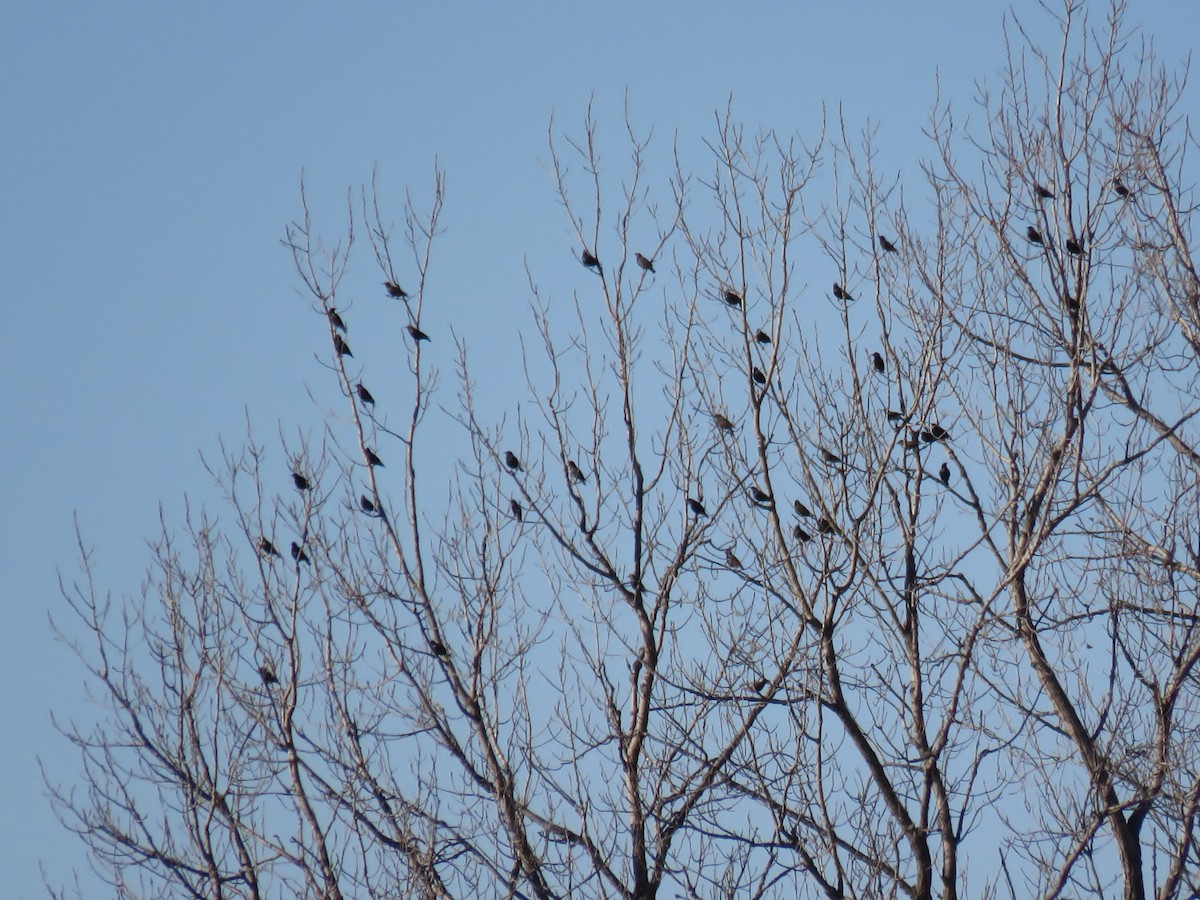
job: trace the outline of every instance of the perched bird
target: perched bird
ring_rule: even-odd
[[[307,478],[298,471],[292,471],[292,478],[296,488],[301,491],[309,491],[311,486]]]
[[[731,307],[737,308],[741,306],[743,302],[743,297],[731,289],[725,289],[723,293],[723,299],[725,303]]]
[[[401,288],[398,284],[392,281],[385,281],[383,284],[387,292],[390,297],[405,300],[409,297],[408,293]]]
[[[895,424],[907,421],[907,418],[902,411],[888,410],[886,415],[888,422]]]
[[[1035,182],[1034,186],[1035,192],[1040,200],[1055,199],[1055,195],[1045,187]]]
[[[644,270],[654,274],[655,272],[653,260],[649,259],[640,253],[635,253],[635,258],[638,265]]]
[[[280,555],[276,548],[271,541],[264,536],[260,536],[257,546],[258,553],[263,556],[271,557],[272,556],[279,557]]]
[[[581,483],[586,481],[586,477],[582,471],[574,461],[568,461],[567,468],[568,477],[572,483]]]
[[[1112,185],[1114,190],[1118,196],[1124,198],[1129,196],[1130,192],[1127,186],[1125,186],[1121,179],[1118,177],[1113,179]]]
[[[734,423],[721,413],[715,411],[712,415],[715,423],[719,429],[727,431],[734,429]]]
[[[366,463],[370,467],[384,467],[384,465],[379,457],[369,448],[364,448],[364,455]]]
[[[759,693],[769,684],[768,680],[760,677],[751,683],[750,687],[754,692]]]
[[[817,529],[819,533],[824,534],[835,533],[837,529],[833,522],[827,518],[823,517],[817,521]]]
[[[374,406],[375,400],[367,388],[360,382],[356,384],[356,392],[361,402],[366,406]]]
[[[339,315],[334,307],[330,307],[327,311],[327,317],[332,327],[345,333],[347,330],[344,320]]]
[[[820,452],[823,459],[827,464],[837,464],[843,462],[842,458],[822,446]]]
[[[521,471],[522,467],[518,457],[510,450],[506,450],[504,458],[506,466],[513,471]]]
[[[768,493],[756,486],[751,486],[750,490],[750,494],[754,502],[759,504],[768,505],[773,504],[773,497]]]
[[[430,648],[434,655],[440,657],[445,657],[448,655],[448,651],[444,644],[437,640],[431,640],[430,644]]]
[[[725,562],[728,567],[734,569],[742,569],[742,563],[731,548],[727,548],[725,551]]]
[[[302,563],[312,564],[308,556],[302,547],[297,542],[293,541],[291,544],[291,555],[297,564]]]
[[[1073,255],[1078,256],[1082,255],[1083,249],[1080,243],[1073,239],[1068,238],[1065,243],[1065,248],[1067,252]]]
[[[1044,246],[1043,238],[1041,234],[1034,226],[1031,225],[1027,227],[1026,235],[1028,240],[1032,243]]]
[[[367,495],[363,494],[360,498],[360,506],[363,512],[369,515],[374,515],[377,513],[377,509],[375,505]]]
[[[755,335],[755,341],[761,344],[770,345],[772,341],[770,335],[763,330],[758,330]]]
[[[584,266],[597,272],[602,274],[602,267],[598,258],[594,255],[585,247],[582,252],[581,256],[581,260]]]
[[[263,663],[258,668],[258,673],[265,686],[269,686],[278,683],[277,677],[269,663]]]
[[[760,386],[767,384],[767,379],[764,373],[757,367],[752,367],[752,371],[751,373],[753,381]]]
[[[929,430],[922,430],[920,433],[920,438],[927,443],[932,443],[937,440],[936,436]]]
[[[803,529],[800,525],[795,525],[792,532],[794,538],[801,543],[806,543],[812,539],[812,535]]]
[[[415,342],[426,341],[430,341],[429,336],[415,325],[410,324],[406,326],[406,330]]]
[[[949,432],[937,423],[935,423],[930,426],[929,431],[935,441],[943,441],[949,439]]]
[[[707,511],[703,504],[699,501],[689,497],[687,500],[687,505],[690,512],[698,517],[707,516]]]
[[[344,356],[354,357],[349,346],[343,338],[339,334],[335,333],[333,337],[333,343],[335,351],[339,357]]]
[[[792,503],[796,514],[802,517],[811,517],[813,514],[811,510],[801,501],[797,499]]]
[[[948,487],[951,473],[947,462],[943,462],[940,467],[938,473],[938,479],[945,485]]]
[[[521,505],[515,498],[510,500],[510,511],[513,517],[520,524],[523,520],[523,510]]]
[[[884,373],[886,368],[884,360],[879,352],[872,352],[872,364],[876,372],[880,373]]]
[[[897,246],[882,235],[879,235],[879,243],[882,249],[886,252],[890,252],[894,253],[897,252]]]
[[[847,290],[844,289],[840,283],[833,283],[833,294],[836,299],[844,301],[853,301],[854,299]]]

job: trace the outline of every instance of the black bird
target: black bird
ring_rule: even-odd
[[[297,564],[302,563],[306,563],[311,564],[309,557],[301,546],[294,541],[291,544],[291,555]]]
[[[712,415],[715,423],[719,429],[727,431],[734,429],[734,423],[721,413],[715,411]]]
[[[820,452],[823,459],[827,464],[837,464],[843,462],[842,458],[822,446]]]
[[[519,523],[523,522],[523,510],[521,504],[515,499],[510,499],[510,510],[513,517]]]
[[[811,510],[801,501],[797,499],[792,503],[796,514],[802,517],[810,517],[813,515]]]
[[[698,517],[707,516],[707,511],[703,504],[699,501],[689,497],[687,500],[687,505],[690,512]]]
[[[263,556],[271,557],[272,556],[279,557],[279,553],[271,541],[264,536],[260,536],[257,546],[258,553]]]
[[[375,515],[378,511],[372,500],[367,495],[363,494],[360,498],[360,506],[363,512],[369,515]]]
[[[938,424],[936,423],[930,426],[929,432],[935,441],[943,441],[949,439],[949,432]]]
[[[833,293],[836,299],[844,301],[853,301],[854,299],[847,290],[844,289],[840,283],[834,283],[833,288]]]
[[[448,651],[444,644],[437,640],[431,640],[430,644],[430,648],[434,655],[440,657],[445,657],[448,655]]]
[[[1041,234],[1034,226],[1031,225],[1027,227],[1026,235],[1029,241],[1034,244],[1044,246],[1043,238]]]
[[[390,297],[405,300],[409,297],[408,293],[401,288],[398,284],[392,281],[385,281],[383,284],[387,292]]]
[[[416,326],[411,324],[406,326],[406,329],[415,342],[426,341],[430,341],[430,337]]]
[[[731,548],[727,548],[725,551],[725,562],[728,567],[734,569],[742,569],[742,563]]]
[[[582,471],[574,461],[568,461],[567,468],[568,477],[572,483],[581,483],[586,481],[586,477]]]
[[[640,253],[635,253],[635,258],[638,265],[644,270],[653,274],[655,271],[652,259],[649,259]]]
[[[752,367],[752,371],[751,373],[753,381],[760,386],[767,384],[767,379],[764,373],[757,367]]]
[[[522,467],[518,457],[510,450],[506,450],[504,458],[506,466],[513,471],[521,471]]]
[[[836,526],[827,518],[823,517],[818,520],[817,529],[819,533],[824,534],[835,533],[837,530]]]
[[[1035,182],[1034,187],[1036,194],[1040,200],[1051,199],[1055,199],[1055,195],[1042,185]]]
[[[598,258],[594,255],[585,247],[582,252],[581,256],[581,260],[584,266],[597,272],[602,274],[602,267]]]
[[[333,337],[333,343],[335,351],[338,356],[345,356],[354,357],[349,346],[343,338],[339,334],[335,333]]]
[[[876,372],[880,373],[884,373],[886,368],[884,360],[879,352],[872,352],[872,364]]]
[[[345,333],[347,330],[344,320],[339,315],[334,307],[330,307],[327,311],[327,317],[332,327]]]
[[[731,307],[736,308],[741,306],[743,302],[742,296],[730,289],[725,289],[723,293],[724,302]]]
[[[1113,188],[1119,197],[1126,198],[1130,193],[1128,187],[1123,184],[1122,180],[1118,177],[1113,179]]]
[[[292,478],[296,488],[301,491],[309,491],[311,486],[307,478],[298,471],[292,471]]]
[[[793,529],[793,536],[799,543],[806,543],[812,539],[812,535],[803,529],[800,525],[796,525]]]
[[[772,341],[770,336],[764,330],[758,330],[755,335],[756,342],[766,345],[770,345]]]
[[[384,465],[379,457],[369,448],[364,448],[364,454],[366,462],[369,467],[384,467]]]
[[[951,473],[947,462],[943,462],[940,467],[938,474],[938,479],[945,485],[948,487]]]
[[[886,252],[896,253],[897,249],[896,245],[889,241],[886,237],[879,235],[879,243],[882,249]]]
[[[258,666],[258,674],[266,687],[275,684],[279,681],[272,668],[269,664],[265,663]]]
[[[1079,256],[1083,254],[1083,249],[1080,243],[1073,239],[1068,238],[1065,243],[1065,248],[1071,255]]]
[[[374,406],[375,400],[370,392],[369,392],[360,381],[356,386],[356,392],[361,402],[366,406]]]
[[[903,423],[907,418],[902,411],[888,410],[886,415],[889,423]]]
[[[768,505],[773,504],[773,497],[768,493],[756,486],[751,486],[750,490],[750,494],[754,502],[759,504]]]
[[[759,693],[769,684],[768,680],[760,677],[753,682],[750,686],[754,692]]]
[[[936,436],[929,430],[922,430],[920,433],[920,438],[927,443],[932,443],[937,440]]]

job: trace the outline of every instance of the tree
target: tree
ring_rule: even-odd
[[[629,125],[629,171],[604,173],[590,111],[579,139],[551,137],[553,169],[580,263],[572,321],[532,283],[532,313],[545,357],[524,359],[532,389],[515,424],[486,417],[463,345],[458,345],[459,421],[467,445],[451,496],[419,478],[437,380],[451,337],[420,330],[445,193],[440,172],[428,211],[406,204],[403,236],[393,237],[372,185],[343,241],[325,250],[306,211],[285,238],[326,334],[323,360],[346,400],[320,448],[305,442],[274,456],[252,440],[216,467],[237,527],[197,516],[181,549],[165,526],[146,589],[114,606],[84,577],[65,593],[91,640],[76,646],[111,713],[96,730],[64,729],[83,755],[82,787],[55,790],[59,810],[121,896],[904,896],[1189,896],[1200,890],[1194,833],[1200,794],[1199,608],[1200,302],[1179,83],[1124,31],[1119,5],[1097,26],[1068,3],[1055,50],[1041,50],[1016,24],[998,89],[980,92],[983,132],[961,132],[950,107],[935,109],[923,186],[886,175],[872,135],[749,136],[728,111],[717,118],[710,176],[695,178],[678,161],[666,192],[649,187],[648,141]],[[364,231],[379,271],[360,276],[405,316],[408,400],[349,353],[336,325],[353,240]],[[261,551],[293,542],[310,562]],[[356,403],[364,380],[378,387],[379,403]]]

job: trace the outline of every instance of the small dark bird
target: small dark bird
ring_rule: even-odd
[[[893,253],[897,252],[897,247],[884,236],[880,235],[878,239],[881,247],[884,251]]]
[[[1045,187],[1035,182],[1034,186],[1035,192],[1040,200],[1055,199],[1055,195]]]
[[[721,413],[717,412],[713,412],[713,419],[718,428],[722,430],[729,431],[734,429],[734,423]]]
[[[1080,243],[1073,239],[1068,238],[1065,243],[1065,248],[1067,252],[1073,255],[1078,256],[1082,255],[1083,249]]]
[[[753,381],[760,386],[767,384],[767,379],[764,373],[757,367],[752,367],[752,371],[751,373]]]
[[[334,307],[330,307],[327,311],[327,317],[332,327],[345,333],[347,330],[344,320],[339,315]]]
[[[363,512],[369,515],[373,515],[377,514],[377,509],[373,502],[367,495],[363,494],[360,498],[360,506]]]
[[[426,341],[430,341],[430,337],[424,332],[414,325],[411,324],[406,326],[406,330],[415,342]]]
[[[843,462],[842,458],[822,446],[820,452],[823,459],[827,464],[837,464]]]
[[[567,468],[568,477],[572,483],[581,483],[586,481],[586,477],[582,471],[574,461],[568,461]]]
[[[812,535],[803,529],[800,525],[796,525],[793,529],[792,533],[794,538],[801,543],[806,543],[812,539]]]
[[[833,294],[836,299],[841,300],[848,300],[852,299],[840,284],[835,282],[833,285]]]
[[[734,569],[742,569],[742,563],[731,548],[727,548],[725,551],[725,562],[728,567]]]
[[[431,640],[430,644],[430,648],[434,655],[440,657],[445,657],[448,655],[448,651],[444,644],[437,640]]]
[[[296,488],[301,491],[309,491],[311,486],[307,478],[298,471],[292,471],[292,478]]]
[[[581,255],[581,260],[584,266],[597,272],[602,274],[602,267],[598,258],[594,255],[586,248],[584,248]]]
[[[335,333],[333,337],[333,343],[335,351],[338,356],[346,356],[353,357],[353,354],[345,340],[339,334]]]
[[[943,462],[940,467],[938,473],[938,479],[945,485],[948,487],[951,473],[947,462]]]
[[[1041,234],[1034,226],[1031,225],[1027,227],[1026,235],[1029,241],[1034,244],[1044,246],[1043,238]]]
[[[742,296],[730,289],[725,289],[723,293],[723,299],[725,303],[731,307],[736,308],[740,307],[743,302]]]
[[[387,292],[390,297],[405,300],[409,297],[408,293],[401,288],[398,284],[392,281],[385,281],[383,284]]]
[[[928,443],[934,443],[937,439],[931,431],[927,430],[922,430],[920,433],[920,439]]]
[[[886,415],[887,417],[887,421],[894,424],[897,423],[902,423],[907,420],[907,418],[902,411],[888,410]]]
[[[687,505],[690,512],[698,517],[707,516],[707,511],[703,504],[698,500],[691,498],[687,498]]]
[[[811,510],[801,501],[797,499],[792,503],[796,514],[802,517],[811,517],[813,514]]]
[[[258,672],[262,681],[266,687],[275,684],[279,681],[272,668],[269,664],[265,663],[258,667]]]
[[[768,493],[756,486],[751,486],[750,490],[750,494],[754,502],[759,504],[768,505],[773,504],[773,497]]]
[[[929,432],[935,441],[943,441],[949,439],[949,432],[938,424],[936,423],[930,426]]]
[[[883,358],[879,352],[872,352],[872,364],[876,372],[880,373],[884,373],[886,369],[885,363]]]
[[[1117,195],[1123,198],[1128,197],[1131,191],[1125,186],[1120,178],[1114,178],[1112,184],[1113,184],[1113,188]]]
[[[835,533],[837,530],[836,526],[827,518],[823,517],[817,521],[817,529],[819,533],[824,534]]]
[[[364,454],[365,460],[369,467],[384,467],[384,465],[379,457],[369,448],[364,448]]]
[[[264,536],[260,536],[257,546],[258,553],[263,556],[271,557],[272,556],[279,557],[279,553],[271,541]]]
[[[762,330],[758,330],[755,335],[756,342],[766,345],[771,345],[771,336]]]
[[[915,450],[920,448],[920,436],[916,430],[910,432],[910,437],[904,441],[904,446],[906,449]]]
[[[305,563],[312,564],[308,556],[302,547],[294,541],[291,544],[291,556],[298,563]]]
[[[640,253],[635,253],[635,258],[638,265],[644,270],[654,274],[655,272],[653,260],[649,259]]]
[[[513,471],[521,471],[522,467],[518,457],[510,450],[506,450],[504,458],[505,463],[508,468]]]
[[[759,677],[750,686],[753,691],[759,693],[770,683],[767,679]]]
[[[375,400],[370,392],[369,392],[360,381],[356,386],[356,392],[361,402],[366,406],[374,406]]]
[[[523,520],[523,510],[521,504],[515,499],[510,499],[510,511],[513,517],[520,524]]]

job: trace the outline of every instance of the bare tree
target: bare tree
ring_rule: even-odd
[[[151,574],[136,597],[111,602],[85,576],[64,591],[90,640],[75,644],[110,712],[96,729],[63,726],[85,764],[79,787],[55,791],[59,810],[120,896],[591,896],[1184,897],[1200,892],[1195,827],[1200,794],[1200,600],[1200,278],[1190,249],[1194,207],[1185,163],[1193,139],[1178,109],[1183,84],[1123,27],[1120,4],[1097,24],[1069,3],[1059,13],[1061,44],[1043,49],[1012,21],[1007,69],[980,97],[982,130],[963,132],[952,108],[934,109],[923,183],[902,183],[880,160],[871,130],[855,136],[840,118],[807,139],[745,132],[728,109],[717,117],[706,172],[654,172],[649,138],[627,124],[628,169],[606,173],[591,110],[577,139],[551,129],[552,172],[580,262],[571,307],[529,278],[539,352],[524,355],[529,399],[500,418],[485,414],[463,341],[424,332],[421,316],[446,194],[441,172],[425,212],[409,197],[399,236],[388,225],[373,183],[332,248],[316,238],[307,207],[284,240],[329,340],[322,360],[346,401],[321,437],[269,452],[252,438],[213,467],[238,526],[191,514],[182,546],[165,523]],[[380,386],[340,312],[351,245],[364,234],[378,267],[379,299],[403,316],[407,377]],[[450,491],[422,477],[439,396],[436,363],[456,369],[462,451]]]

